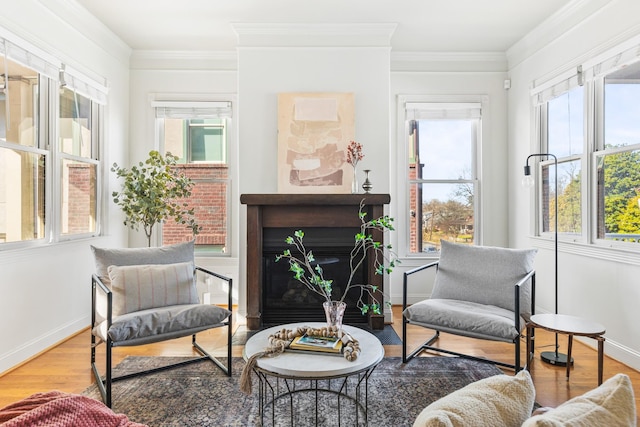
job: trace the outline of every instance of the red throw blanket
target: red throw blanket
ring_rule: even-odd
[[[38,393],[0,409],[0,426],[5,427],[40,426],[55,427],[146,427],[148,426],[130,421],[125,414],[117,414],[101,402],[85,396],[54,391]]]

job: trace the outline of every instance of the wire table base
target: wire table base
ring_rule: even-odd
[[[317,425],[359,426],[367,424],[369,378],[384,356],[384,349],[380,341],[372,334],[362,329],[348,325],[343,325],[343,331],[353,337],[360,345],[360,353],[356,359],[349,361],[341,355],[320,354],[315,352],[288,351],[267,357],[258,357],[250,375],[258,378],[258,414],[263,426],[270,418],[272,426],[308,426]],[[318,328],[327,323],[311,322],[309,323],[297,323],[275,326],[256,333],[246,342],[243,352],[244,359],[248,360],[254,355],[262,353],[268,347],[270,335],[283,329],[294,330],[303,326]]]
[[[367,413],[368,409],[368,379],[376,367],[373,366],[364,370],[330,378],[296,378],[279,375],[256,368],[254,372],[258,378],[259,413],[262,426],[270,413],[271,426],[276,426],[276,420],[284,419],[288,415],[291,426],[304,425],[300,422],[296,423],[297,408],[296,401],[310,394],[313,403],[315,427],[329,414],[321,414],[321,403],[332,396],[336,397],[337,415],[337,425],[342,426],[344,421],[343,410],[352,416],[347,417],[346,425],[353,426],[368,425]]]

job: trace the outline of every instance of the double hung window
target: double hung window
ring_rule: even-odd
[[[41,91],[42,85],[46,86],[47,78],[37,71],[10,58],[6,55],[0,56],[2,77],[0,84],[0,243],[20,242],[45,238],[48,224],[46,207],[47,187],[46,170],[50,157],[46,147],[45,130],[40,126],[44,100]],[[5,53],[8,49],[8,42],[4,41]]]
[[[189,102],[153,101],[156,114],[156,122],[160,146],[165,154],[170,153],[179,158],[176,168],[194,181],[192,195],[185,202],[189,208],[194,208],[196,221],[201,228],[200,233],[195,237],[196,247],[199,253],[215,255],[230,254],[230,199],[231,195],[230,162],[228,151],[228,136],[232,115],[232,105],[230,101],[212,102]],[[162,244],[169,244],[191,239],[191,230],[170,221],[162,225]]]
[[[602,130],[598,135],[594,157],[595,161],[596,187],[596,239],[623,242],[640,243],[640,106],[637,102],[640,98],[640,62],[636,62],[626,67],[610,72],[598,81],[598,92],[602,94],[603,99],[600,122]]]
[[[106,90],[103,85],[93,82],[79,73],[65,71],[65,66],[48,54],[20,40],[4,38],[4,33],[0,31],[0,249],[31,241],[50,242],[98,233],[99,161],[98,153],[100,124],[102,120],[101,106],[106,100]]]
[[[407,232],[408,254],[421,254],[438,253],[441,239],[457,242],[473,244],[476,238],[476,221],[478,182],[477,178],[476,155],[481,133],[481,103],[451,102],[407,102],[404,106],[405,111],[406,147],[406,177],[408,185],[409,225]]]
[[[97,229],[98,189],[98,169],[99,163],[97,154],[98,150],[99,126],[101,111],[100,105],[89,98],[68,87],[62,87],[59,92],[58,144],[60,168],[61,212],[60,233],[65,236],[76,234],[96,233]]]
[[[554,154],[558,160],[558,177],[554,175],[553,161],[542,156],[538,166],[540,174],[539,186],[537,234],[553,231],[556,180],[557,181],[558,229],[560,239],[628,249],[640,249],[640,176],[640,108],[637,101],[640,97],[640,58],[637,53],[640,39],[637,46],[605,54],[579,67],[575,71],[553,81],[540,84],[533,90],[534,102],[539,123],[539,151]]]
[[[553,154],[540,162],[541,192],[541,222],[540,226],[543,233],[555,231],[556,217],[555,207],[557,198],[557,218],[558,232],[567,235],[580,235],[582,227],[582,195],[581,182],[584,145],[584,91],[582,86],[578,86],[546,102],[543,109],[546,126],[546,132],[543,139],[543,153]],[[555,164],[551,159],[554,155],[557,160],[557,177]]]

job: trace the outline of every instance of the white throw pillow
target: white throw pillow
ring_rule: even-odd
[[[629,377],[624,374],[617,374],[606,381],[598,387],[580,396],[575,397],[553,409],[548,411],[543,414],[534,416],[527,420],[522,427],[571,427],[584,426],[631,427],[636,426],[636,412],[633,388]]]
[[[194,279],[194,264],[190,262],[171,264],[155,264],[124,266],[108,266],[108,272],[111,282],[113,294],[113,316],[119,316],[127,313],[154,308],[182,304],[194,304],[199,302],[196,285]]]
[[[535,389],[528,371],[522,370],[514,376],[503,374],[497,375],[477,381],[449,394],[426,407],[418,416],[412,426],[416,427],[520,427],[525,420],[530,416],[533,408],[535,396]]]
[[[194,257],[194,248],[195,240],[158,247],[128,248],[99,248],[92,245],[91,248],[93,253],[96,266],[96,273],[103,281],[108,280],[108,267],[112,265],[121,266],[130,265],[163,264],[167,264],[183,262],[195,262]],[[109,287],[109,283],[104,283]]]

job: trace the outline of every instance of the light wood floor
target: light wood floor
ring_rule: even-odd
[[[51,390],[80,393],[94,382],[90,367],[90,335],[87,329],[0,377],[0,408],[34,393]],[[536,390],[536,401],[543,406],[555,406],[573,397],[581,394],[597,386],[597,352],[592,348],[574,339],[573,355],[575,362],[567,382],[565,368],[547,364],[541,361],[539,355],[541,351],[553,350],[554,334],[538,329],[536,333],[536,349],[531,371]],[[513,345],[465,338],[442,334],[438,344],[442,347],[482,357],[513,363]],[[190,345],[190,337],[169,342],[137,347],[116,348],[114,352],[114,365],[130,355],[188,356],[194,354]],[[605,356],[604,380],[620,372],[629,375],[632,381],[636,398],[636,407],[640,409],[640,373],[610,358]],[[224,347],[224,335],[215,330],[198,334],[198,341],[207,348]],[[409,326],[409,348],[420,344],[431,335],[430,331],[417,327]],[[389,357],[401,356],[401,345],[385,345],[385,355]],[[401,307],[394,307],[394,328],[401,337]],[[566,353],[567,340],[565,336],[559,335],[560,351]],[[242,356],[242,346],[233,346],[233,356]],[[99,366],[104,366],[103,358],[98,360]],[[524,361],[524,339],[522,345],[522,357]],[[514,374],[506,369],[506,374]],[[637,421],[640,426],[640,414]]]

